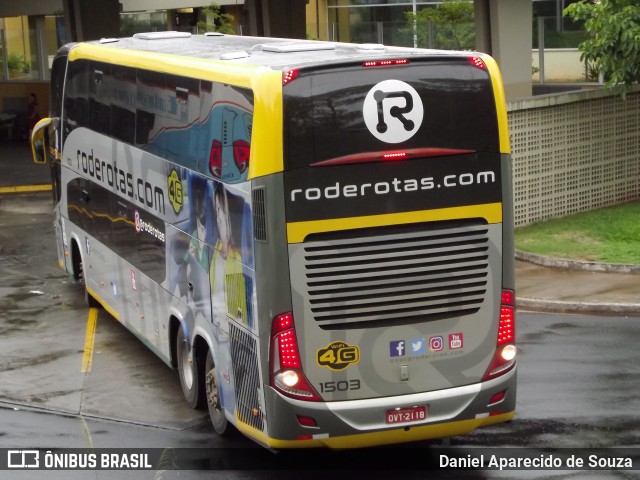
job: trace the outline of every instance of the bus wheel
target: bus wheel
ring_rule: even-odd
[[[182,327],[179,327],[176,337],[176,343],[177,365],[181,385],[184,396],[189,406],[194,409],[202,406],[202,396],[200,388],[200,383],[198,361],[197,355],[191,354],[189,346],[184,334]]]
[[[74,241],[72,249],[72,260],[74,276],[74,280],[80,284],[81,284],[84,290],[84,296],[85,304],[91,308],[98,308],[100,305],[97,300],[96,300],[91,296],[86,287],[86,281],[84,272],[84,268],[81,255],[78,246]]]
[[[209,413],[214,430],[218,435],[224,435],[227,433],[228,422],[221,404],[220,392],[216,368],[215,368],[211,351],[209,350],[207,354],[205,366],[206,378],[206,395]]]

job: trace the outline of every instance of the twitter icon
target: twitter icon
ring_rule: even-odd
[[[426,343],[425,338],[414,338],[409,341],[410,355],[413,356],[422,355],[426,353]]]

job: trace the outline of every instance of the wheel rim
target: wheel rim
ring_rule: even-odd
[[[216,371],[215,367],[211,367],[206,376],[207,400],[210,407],[212,407],[217,411],[221,411],[220,398],[218,385]]]
[[[182,374],[185,386],[187,389],[191,390],[193,386],[194,379],[194,375],[189,355],[188,349],[186,348],[186,344],[183,343],[183,347],[181,352],[181,356]]]
[[[214,431],[220,435],[224,435],[227,430],[227,420],[221,405],[221,401],[219,385],[217,379],[216,369],[211,364],[211,367],[208,371],[206,377],[206,389],[209,414]]]

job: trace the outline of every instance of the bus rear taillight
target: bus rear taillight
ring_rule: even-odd
[[[403,151],[401,152],[392,152],[384,153],[381,157],[385,160],[398,160],[407,159],[408,155],[408,153]]]
[[[282,82],[283,86],[286,85],[298,77],[299,73],[299,69],[290,69],[286,68],[282,73]]]
[[[497,335],[496,350],[493,358],[483,377],[485,381],[499,376],[509,371],[515,366],[516,360],[515,331],[515,296],[513,291],[507,290],[503,290],[501,298],[500,316]]]
[[[363,67],[375,67],[392,66],[405,65],[409,64],[409,59],[391,59],[389,60],[385,60],[367,61],[362,64]]]
[[[482,58],[478,56],[474,55],[470,55],[467,57],[472,66],[482,70],[487,70],[487,68],[486,64]]]
[[[309,383],[304,374],[297,341],[292,313],[284,313],[275,318],[272,325],[270,367],[272,387],[284,395],[295,399],[311,401],[320,401],[321,399],[315,390]]]

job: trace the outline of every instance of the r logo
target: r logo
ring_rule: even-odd
[[[368,129],[377,138],[386,143],[401,143],[411,138],[418,131],[423,119],[423,106],[422,101],[416,90],[407,83],[397,80],[387,80],[377,84],[368,92],[363,105],[363,116]]]

